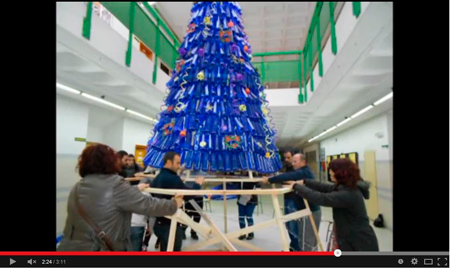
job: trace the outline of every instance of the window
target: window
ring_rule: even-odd
[[[160,65],[160,69],[168,75],[170,76],[170,70],[166,65],[161,62]]]

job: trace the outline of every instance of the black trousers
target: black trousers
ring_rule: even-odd
[[[195,209],[191,204],[189,201],[187,202],[185,202],[185,210],[187,215],[191,218],[197,223],[199,223],[201,219],[201,216]],[[203,209],[204,204],[203,199],[194,199],[195,202]],[[182,225],[183,232],[185,232],[188,227],[187,225]],[[191,230],[191,234],[195,234],[196,233],[192,228]]]
[[[161,242],[160,249],[162,251],[167,251],[168,242],[170,230],[170,224],[168,225],[161,225],[155,224],[154,228],[154,232],[155,234]],[[183,232],[182,228],[178,225],[176,231],[174,246],[173,251],[181,251],[182,245],[182,232]]]

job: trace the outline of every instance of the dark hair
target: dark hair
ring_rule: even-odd
[[[167,152],[164,156],[163,161],[165,165],[169,159],[171,161],[173,162],[176,155],[180,156],[179,155],[179,154],[173,151],[171,151]]]
[[[102,144],[95,144],[85,148],[80,156],[79,155],[77,168],[81,177],[84,177],[90,174],[114,174],[120,172],[121,170],[120,162],[118,160],[117,155],[112,148],[106,145]]]
[[[287,153],[290,153],[292,157],[293,155],[293,154],[291,150],[286,150],[283,154],[283,155]]]
[[[123,156],[128,156],[128,153],[126,151],[122,150],[121,150],[117,152],[117,155],[121,158],[125,157]]]
[[[330,169],[334,172],[334,175],[337,181],[337,184],[341,184],[345,185],[350,188],[356,188],[356,185],[359,180],[362,180],[360,176],[360,171],[356,164],[347,158],[336,159],[331,161],[330,165]]]

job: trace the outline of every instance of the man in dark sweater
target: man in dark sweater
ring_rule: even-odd
[[[290,251],[305,251],[303,250],[311,251],[317,243],[310,223],[305,225],[304,219],[299,220],[293,220],[285,223],[286,225],[291,242],[290,243]],[[294,154],[292,164],[294,168],[294,171],[269,178],[263,177],[262,183],[283,183],[287,181],[295,181],[305,179],[314,179],[314,175],[310,169],[306,164],[306,157],[302,154]],[[284,195],[284,211],[286,215],[306,208],[303,199],[293,192],[291,192]],[[318,230],[321,214],[320,206],[310,203],[309,202],[310,209],[313,215]],[[310,231],[314,236],[309,236]],[[304,236],[307,232],[308,235]]]
[[[164,166],[158,175],[156,176],[151,185],[152,188],[179,189],[191,189],[185,185],[181,179],[177,174],[177,172],[180,168],[180,155],[175,152],[167,152],[163,158]],[[157,217],[154,227],[154,232],[161,242],[161,251],[167,251],[171,220],[164,217]],[[183,230],[181,224],[178,222],[175,238],[174,251],[180,251],[182,246]],[[198,177],[195,182],[192,189],[201,189],[201,186],[204,180],[204,177]],[[159,194],[154,194],[153,197],[168,199],[173,197],[169,195]],[[183,199],[186,201],[192,199],[192,196],[187,196]]]

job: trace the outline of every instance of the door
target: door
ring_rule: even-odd
[[[373,220],[377,218],[379,212],[378,207],[377,179],[376,168],[376,164],[375,151],[364,151],[364,170],[363,179],[371,183],[370,189],[370,198],[367,200],[365,200],[367,212],[370,219]]]
[[[141,145],[136,145],[135,152],[135,160],[137,164],[144,168],[145,168],[143,162],[143,158],[145,157],[147,149],[147,146]]]

